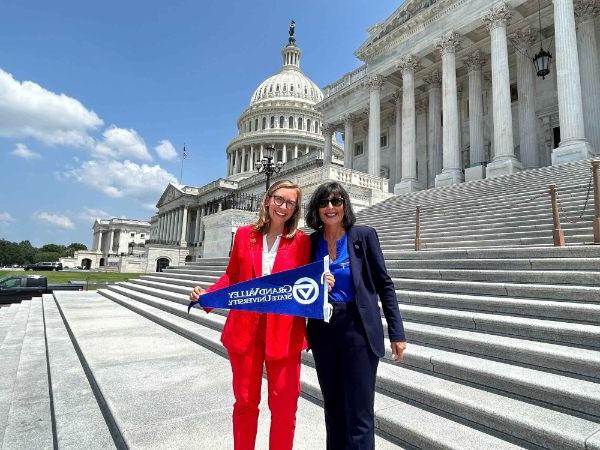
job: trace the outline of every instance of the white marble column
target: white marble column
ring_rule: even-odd
[[[287,147],[285,143],[284,142],[282,149],[282,161],[283,163],[287,163]]]
[[[583,111],[581,85],[573,0],[554,0],[554,20],[555,40],[557,87],[560,131],[561,141],[559,147],[552,151],[552,164],[556,165],[571,161],[590,158],[592,149],[586,138]]]
[[[264,144],[260,144],[260,155],[259,159],[262,161],[264,157]]]
[[[171,239],[171,224],[173,221],[173,211],[168,211],[164,214],[166,214],[166,220],[165,241],[170,243]]]
[[[487,167],[486,174],[487,178],[514,173],[522,169],[522,165],[517,159],[514,152],[513,132],[510,90],[510,81],[508,59],[507,36],[507,26],[512,16],[510,9],[505,3],[501,3],[490,10],[483,19],[490,32],[491,46],[492,89],[494,116],[494,157],[492,161]]]
[[[393,154],[393,165],[389,164],[391,169],[393,166],[393,186],[391,186],[392,193],[396,184],[400,183],[402,176],[402,97],[402,90],[397,90],[393,95],[395,106],[395,146]],[[392,172],[390,169],[390,180]]]
[[[436,176],[435,181],[435,187],[456,184],[462,182],[463,178],[463,173],[461,167],[461,157],[458,136],[459,119],[458,112],[457,87],[456,80],[456,65],[455,52],[460,43],[460,37],[458,33],[451,32],[436,41],[436,47],[440,51],[442,60],[442,99],[443,121],[442,133],[443,153],[443,164],[442,173]]]
[[[183,247],[187,247],[187,241],[188,219],[188,207],[184,206],[182,210],[181,231],[181,237],[180,242],[181,240],[180,246]]]
[[[410,55],[402,59],[398,66],[401,71],[403,84],[402,93],[402,177],[400,181],[394,188],[394,194],[402,194],[415,191],[422,188],[418,183],[417,178],[416,129],[415,92],[414,71],[419,67],[419,63],[416,57]]]
[[[441,173],[443,165],[442,142],[442,123],[441,119],[442,111],[441,82],[441,77],[439,71],[435,70],[424,79],[428,86],[428,125],[427,148],[429,164],[428,170],[430,175],[428,182],[428,187],[433,187],[435,183],[435,177]]]
[[[592,148],[593,154],[600,155],[600,68],[597,39],[595,28],[595,18],[600,14],[600,0],[577,0],[574,4],[577,24],[577,38],[581,83],[581,89],[583,93],[582,104],[586,137]]]
[[[254,145],[251,144],[250,147],[249,165],[249,169],[250,171],[254,171],[255,165],[255,161],[256,157],[255,152]]]
[[[179,242],[181,240],[182,220],[182,209],[180,206],[176,211],[175,233],[175,240]]]
[[[540,167],[537,137],[537,119],[535,109],[535,94],[534,67],[528,55],[532,46],[536,40],[536,36],[532,29],[528,27],[511,34],[510,39],[515,51],[515,55],[517,63],[518,114],[519,120],[519,137],[520,159],[524,169],[530,169]]]
[[[298,144],[296,144],[298,143],[294,144],[294,159],[297,159],[299,155],[298,154]]]
[[[332,145],[333,135],[336,129],[332,125],[328,124],[323,125],[324,145],[324,149],[323,164],[327,164],[331,163],[332,159]]]
[[[369,91],[369,118],[368,141],[368,174],[378,177],[380,176],[380,91],[384,81],[383,77],[376,75],[369,79],[368,83]]]
[[[110,230],[109,239],[109,243],[107,251],[107,253],[111,253],[113,252],[114,240],[114,236],[115,232],[114,230]]]
[[[193,243],[197,244],[198,243],[200,242],[199,231],[201,215],[201,209],[199,206],[196,210],[196,214],[194,224],[194,229]]]
[[[232,174],[234,174],[238,173],[238,158],[237,156],[238,152],[237,148],[232,150]]]
[[[482,82],[482,67],[486,62],[479,51],[475,51],[463,60],[468,72],[469,108],[469,140],[470,144],[469,165],[465,170],[465,180],[468,181],[485,178],[485,165],[486,161],[484,145],[483,103]]]
[[[353,138],[353,121],[354,117],[351,113],[344,116],[344,167],[351,169],[352,168],[354,139]]]

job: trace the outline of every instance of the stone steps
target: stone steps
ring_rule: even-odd
[[[0,348],[9,330],[15,315],[18,308],[15,306],[9,306],[0,308]]]
[[[111,415],[123,441],[123,448],[210,448],[221,449],[232,448],[231,417],[230,368],[225,358],[225,352],[218,339],[219,333],[204,327],[198,329],[178,326],[178,319],[191,327],[196,324],[159,310],[125,298],[113,301],[91,292],[85,299],[63,292],[57,292],[55,296],[61,312],[79,348],[79,352],[89,370],[97,389],[106,401],[105,407]],[[325,431],[320,407],[301,397],[297,417],[296,448],[324,448]],[[257,440],[257,448],[268,448],[268,412],[265,399],[262,403]],[[400,447],[377,436],[377,447],[386,450]],[[490,445],[503,442],[490,436],[486,441]],[[315,375],[307,374],[314,384]],[[263,383],[263,398],[267,397]],[[306,369],[302,380],[307,378]]]
[[[498,270],[511,271],[532,270],[557,271],[566,269],[575,271],[580,270],[587,271],[600,272],[600,258],[563,258],[559,259],[555,258],[518,258],[512,259],[506,258],[484,259],[448,259],[399,260],[389,260],[385,262],[388,269],[439,269]]]
[[[508,297],[458,294],[402,290],[397,290],[397,295],[403,304],[440,307],[465,311],[486,312],[494,312],[511,316],[543,318],[593,324],[600,325],[600,304],[581,303],[562,300],[553,301],[549,300],[517,298]]]
[[[572,270],[568,271],[558,270],[554,270],[550,272],[543,270],[514,270],[510,271],[495,269],[496,270],[484,269],[436,269],[414,268],[403,268],[401,269],[389,268],[388,273],[393,278],[403,278],[437,280],[478,281],[521,283],[560,284],[567,285],[600,286],[600,271],[580,271]]]
[[[52,401],[55,419],[56,441],[58,448],[68,448],[105,449],[117,448],[87,376],[52,295],[44,294],[43,301],[46,336],[48,347],[48,366],[50,374],[52,393]]]
[[[23,301],[17,306],[12,306],[17,310],[8,330],[3,343],[0,347],[0,360],[2,363],[2,376],[0,376],[0,442],[4,442],[4,439],[9,422],[9,415],[16,383],[19,365],[30,312],[31,301]]]
[[[588,286],[542,284],[495,282],[471,281],[439,280],[432,280],[401,278],[393,278],[394,284],[397,290],[405,290],[435,292],[458,293],[473,295],[499,296],[516,297],[534,299],[558,300],[565,299],[590,303],[597,303],[600,296],[600,287]]]
[[[2,449],[14,449],[18,448],[27,449],[53,449],[53,437],[51,407],[49,395],[45,340],[44,333],[44,320],[42,310],[42,298],[34,297],[30,303],[30,308],[24,334],[22,338],[20,355],[9,405],[4,428]]]
[[[482,364],[494,368],[494,377],[498,380],[510,378],[512,383],[519,386],[529,383],[535,384],[536,380],[547,379],[561,380],[553,389],[573,388],[578,394],[565,393],[561,394],[567,404],[572,405],[564,407],[575,409],[574,403],[569,403],[569,398],[573,399],[585,393],[594,397],[583,401],[587,402],[586,413],[600,415],[595,403],[600,400],[600,384],[586,382],[562,376],[542,372],[517,366],[481,359],[433,348],[417,345],[409,348],[406,357],[406,364],[435,373],[439,362],[435,358],[446,361],[451,359],[456,367],[448,375],[458,378],[464,377],[464,373],[470,370],[478,371]],[[101,292],[102,295],[109,296],[114,292],[130,299],[136,300],[219,331],[221,330],[225,319],[225,311],[217,314],[195,314],[188,315],[186,303],[161,298],[157,290],[144,292],[132,290],[130,285],[123,285],[113,286]],[[549,403],[558,404],[556,398],[551,395],[537,400],[545,401]],[[547,387],[539,387],[538,391],[544,396],[548,389]],[[531,374],[524,380],[519,377],[523,373]],[[495,387],[495,381],[488,381],[488,387]],[[391,356],[388,351],[387,359],[391,362]],[[518,374],[511,377],[511,370]],[[570,385],[571,382],[578,386]],[[482,382],[478,384],[486,384]]]
[[[522,400],[511,398],[407,367],[383,363],[380,368],[377,384],[379,394],[385,397],[398,398],[421,404],[434,405],[441,413],[450,414],[461,420],[469,420],[503,435],[510,435],[513,439],[527,440],[528,444],[541,445],[557,448],[585,448],[585,441],[591,433],[598,431],[600,424],[591,420],[571,415]],[[167,314],[178,316],[178,325],[167,325],[181,333],[189,333],[195,328],[204,334],[207,329],[212,330],[213,340],[218,339],[218,329],[222,326],[224,317],[220,316],[210,318],[210,326],[196,326],[203,323],[204,312],[194,312],[191,319],[187,314],[185,306],[158,299],[152,296],[131,292],[124,286],[115,286],[99,292],[131,308],[137,308],[155,321],[171,321]],[[538,395],[556,403],[561,403],[560,398],[580,408],[569,392],[553,395],[541,386],[545,383],[559,382],[559,386],[569,386],[576,391],[582,389],[588,406],[582,408],[596,412],[594,396],[598,396],[598,384],[577,380],[571,385],[565,377],[547,378],[541,380],[542,373],[537,376],[532,376],[530,380],[540,381]],[[452,358],[452,353],[416,346],[405,358],[422,365],[428,362],[433,367],[436,362],[431,359],[431,352]],[[502,375],[502,369],[508,365],[496,363],[495,376],[510,380],[510,375]],[[459,371],[470,364],[466,362],[455,361],[454,370]],[[303,354],[304,363],[311,365],[311,353]],[[414,351],[430,354],[412,357]],[[529,417],[537,417],[537,424],[530,423]],[[529,369],[529,375],[538,375],[537,371]],[[494,372],[489,363],[486,367],[487,372]],[[513,415],[510,411],[519,411],[520,415]],[[143,302],[146,306],[139,307],[138,301]],[[308,390],[303,378],[303,390]],[[510,381],[505,381],[504,386],[511,386]],[[480,378],[486,377],[483,370]],[[376,411],[378,420],[380,411]],[[528,388],[527,393],[534,392]],[[306,373],[306,365],[302,372]],[[515,390],[518,383],[514,382]]]
[[[444,417],[388,396],[378,392],[375,400],[376,426],[378,430],[400,442],[405,442],[413,446],[426,442],[434,448],[476,448],[481,445],[493,445],[493,448],[517,448],[509,443],[488,434],[473,429]],[[112,286],[110,290],[101,290],[100,293],[160,324],[218,352],[224,353],[219,340],[220,334],[217,329],[194,323],[196,319],[185,318],[181,315],[187,315],[185,306],[163,302],[162,307],[172,309],[179,306],[179,314],[157,308],[159,301],[149,299],[147,304],[133,300],[126,294],[128,289],[121,289],[119,294]],[[311,365],[303,364],[301,382],[303,394],[321,400],[315,372]],[[224,318],[218,316],[212,319],[213,326],[222,326]],[[303,359],[311,361],[310,354],[303,354]],[[458,437],[467,441],[458,441]]]

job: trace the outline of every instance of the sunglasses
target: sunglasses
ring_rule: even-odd
[[[319,200],[317,204],[318,208],[325,208],[330,204],[334,207],[338,207],[344,204],[344,198],[342,197],[332,197],[334,198],[327,199],[323,199]]]
[[[277,206],[281,206],[285,203],[286,208],[292,210],[296,208],[297,206],[297,202],[289,200],[277,195],[274,195],[270,197],[274,200],[273,201]]]

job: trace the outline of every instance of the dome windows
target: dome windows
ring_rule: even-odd
[[[284,128],[284,117],[282,116],[280,116],[279,121],[279,128]]]
[[[309,119],[307,119],[306,123],[307,131],[311,132],[311,120]]]
[[[256,118],[255,121],[255,131],[258,131],[258,118]]]
[[[301,117],[299,118],[298,119],[298,128],[299,130],[303,130],[303,118]]]
[[[270,128],[274,128],[275,126],[275,117],[273,116],[271,116],[270,121]]]
[[[289,129],[293,129],[294,121],[293,116],[289,116],[288,121],[288,127]]]
[[[262,128],[263,130],[266,129],[266,122],[267,124],[266,119],[267,121],[266,117],[263,117],[262,120]]]

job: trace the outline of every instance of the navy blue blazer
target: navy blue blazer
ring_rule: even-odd
[[[381,319],[381,314],[378,303],[378,296],[381,301],[384,315],[387,321],[389,338],[393,342],[406,340],[393,282],[387,272],[383,255],[377,233],[373,228],[367,226],[355,225],[346,230],[351,272],[355,290],[355,298],[365,331],[373,353],[379,357],[383,357],[385,353],[383,325]],[[323,229],[311,234],[311,245],[312,259],[314,262],[319,243],[323,236]]]

